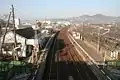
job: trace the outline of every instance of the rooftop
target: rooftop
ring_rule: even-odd
[[[35,33],[32,27],[27,27],[29,28],[18,29],[16,30],[16,34],[17,34],[28,39],[30,39],[34,37]],[[39,33],[39,31],[36,32]]]

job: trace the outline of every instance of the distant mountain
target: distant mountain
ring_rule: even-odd
[[[97,14],[92,16],[88,15],[84,15],[77,17],[75,17],[67,18],[67,22],[68,21],[79,23],[82,22],[85,23],[89,23],[87,22],[97,24],[106,23],[120,22],[120,17],[108,16],[106,16],[101,14]]]

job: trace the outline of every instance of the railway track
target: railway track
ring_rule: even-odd
[[[79,56],[76,50],[75,49],[75,48],[70,42],[67,36],[68,35],[65,35],[61,37],[65,40],[64,41],[66,46],[65,50],[67,53],[67,55],[65,56],[63,56],[63,58],[68,65],[72,67],[73,71],[69,72],[71,71],[68,72],[72,74],[69,74],[69,76],[73,75],[73,78],[76,80],[97,80],[97,78],[87,66],[87,65],[83,60],[81,57],[82,56]]]
[[[43,80],[68,80],[71,76],[73,80],[98,80],[97,78],[92,72],[89,68],[88,66],[83,60],[80,55],[78,55],[77,51],[76,51],[74,46],[71,43],[68,38],[67,33],[67,29],[63,29],[63,31],[62,29],[58,35],[57,39],[55,40],[52,48],[49,54],[48,55],[46,67],[44,75]]]
[[[57,80],[57,64],[55,62],[55,56],[57,43],[57,39],[54,39],[52,46],[49,52],[48,51],[47,61],[44,73],[43,79],[41,80]]]

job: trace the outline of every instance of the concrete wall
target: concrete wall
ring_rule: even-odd
[[[21,36],[16,34],[16,37],[17,43],[21,43],[21,53],[20,51],[19,54],[22,53],[20,54],[24,57],[26,57],[26,39],[25,38]],[[10,32],[6,34],[4,43],[7,43],[5,44],[10,43],[14,43],[14,36],[13,32]],[[8,51],[8,53],[12,55],[12,51]],[[6,51],[3,50],[3,53],[6,54]],[[3,38],[3,36],[1,39],[2,42]]]

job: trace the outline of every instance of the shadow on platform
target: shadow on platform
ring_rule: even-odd
[[[57,42],[56,47],[51,47],[54,48],[50,50],[48,55],[47,57],[47,61],[45,69],[43,79],[41,80],[97,80],[97,78],[93,72],[91,71],[90,67],[93,66],[95,65],[87,65],[86,62],[82,61],[78,61],[72,60],[74,61],[68,60],[71,59],[66,56],[70,53],[67,52],[73,47],[75,47],[70,43],[68,42],[66,45],[63,39],[57,39],[58,44]],[[60,56],[59,57],[55,55],[59,54],[60,53],[68,53],[68,54]],[[73,79],[69,79],[70,77],[71,75]],[[64,57],[60,60],[59,59],[60,57]],[[55,53],[58,51],[59,51],[59,53]],[[57,61],[54,60],[57,59]],[[53,53],[53,57],[52,55]]]

